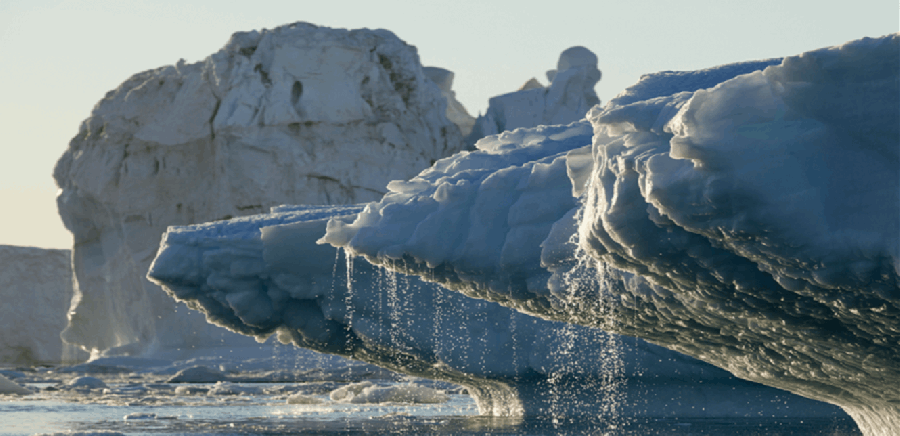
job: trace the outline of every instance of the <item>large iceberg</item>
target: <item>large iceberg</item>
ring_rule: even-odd
[[[622,416],[675,417],[828,417],[842,415],[836,407],[737,379],[725,371],[639,339],[622,337],[592,328],[542,320],[487,301],[470,298],[411,276],[395,273],[349,258],[330,245],[316,245],[329,220],[350,219],[362,210],[360,206],[282,206],[268,214],[169,229],[148,275],[176,298],[203,312],[210,322],[262,341],[275,334],[281,342],[372,363],[401,373],[465,385],[483,414],[498,416],[516,415],[593,418]],[[562,141],[562,146],[590,142],[590,128]]]
[[[236,340],[175,303],[145,277],[166,227],[257,214],[283,203],[322,204],[356,203],[381,198],[390,179],[406,179],[465,146],[458,128],[446,118],[446,100],[438,86],[425,77],[416,50],[386,30],[343,30],[298,23],[267,30],[235,33],[222,49],[196,64],[183,62],[136,74],[99,101],[59,161],[53,174],[62,191],[58,198],[59,212],[74,237],[72,257],[76,293],[63,336],[66,342],[94,352],[138,353],[161,348],[189,348]]]
[[[778,60],[739,63],[693,72],[665,72],[646,76],[607,105],[588,114],[594,142],[588,147],[566,151],[556,148],[559,140],[588,124],[517,130],[479,141],[477,151],[449,157],[407,182],[393,182],[386,197],[370,205],[353,220],[332,220],[324,240],[394,270],[415,274],[475,297],[484,298],[547,318],[591,326],[615,316],[612,331],[638,336],[714,364],[744,378],[838,405],[852,415],[866,435],[888,435],[900,427],[900,162],[900,34],[865,39]]]
[[[0,302],[0,351],[0,363],[27,364],[56,364],[66,360],[76,360],[86,357],[64,346],[59,334],[66,325],[66,317],[73,295],[69,250],[0,245]]]

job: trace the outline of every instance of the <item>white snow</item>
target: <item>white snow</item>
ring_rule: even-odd
[[[67,321],[66,316],[73,295],[70,251],[0,245],[0,299],[3,303],[0,308],[0,363],[31,364],[46,364],[59,363],[65,359],[78,359],[78,355],[64,356],[64,347],[59,335]]]
[[[783,59],[727,65],[695,72],[666,72],[649,75],[602,108],[595,107],[584,122],[563,126],[524,129],[480,141],[477,151],[444,159],[408,182],[391,182],[391,192],[353,219],[332,220],[324,240],[392,269],[418,274],[465,293],[554,319],[595,326],[613,309],[619,315],[614,330],[648,339],[723,367],[741,377],[839,405],[852,415],[866,435],[887,435],[900,426],[898,361],[900,357],[900,170],[899,34],[860,40]],[[591,155],[571,145],[567,156],[559,144],[592,127]],[[580,258],[577,248],[601,263],[594,275],[573,277]],[[573,286],[578,280],[599,283],[596,289]],[[583,196],[583,205],[576,204],[568,190]]]
[[[386,30],[343,30],[298,23],[267,30],[235,33],[223,48],[198,63],[170,65],[136,74],[105,96],[96,106],[56,165],[54,176],[61,190],[58,200],[60,215],[75,239],[72,260],[76,285],[68,325],[62,335],[65,340],[97,355],[154,353],[162,350],[227,344],[238,346],[248,345],[245,339],[211,327],[201,317],[176,304],[144,277],[166,227],[260,213],[282,203],[329,204],[353,203],[378,199],[391,179],[406,179],[464,146],[458,128],[445,117],[447,104],[440,88],[425,77],[415,49]],[[65,315],[66,307],[53,313]]]

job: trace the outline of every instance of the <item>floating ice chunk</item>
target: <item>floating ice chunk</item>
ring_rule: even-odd
[[[44,433],[40,433],[34,434],[31,436],[127,436],[126,434],[118,432],[112,431],[100,430],[102,431],[92,431],[84,432],[72,431],[66,432]]]
[[[290,396],[286,399],[287,404],[306,405],[312,405],[321,404],[326,401],[318,397],[301,393],[297,393]]]
[[[334,390],[329,394],[330,400],[338,402],[349,402],[367,388],[374,387],[374,383],[367,381],[357,383],[352,383]]]
[[[372,386],[366,387],[354,396],[351,397],[349,402],[356,404],[373,403],[399,403],[432,404],[443,403],[449,400],[449,396],[438,390],[426,387],[406,384],[407,385],[377,386]]]
[[[105,382],[98,378],[89,376],[85,376],[72,379],[63,386],[65,389],[80,390],[85,390],[104,389],[108,388]]]
[[[211,389],[206,387],[188,386],[179,386],[175,388],[174,393],[177,395],[189,396],[194,395],[207,395]]]
[[[252,386],[244,386],[225,381],[219,381],[212,386],[207,393],[207,396],[224,396],[247,395],[252,395],[261,392],[262,387]]]
[[[153,420],[157,419],[157,415],[153,413],[132,413],[127,415],[122,419],[126,420]]]
[[[32,391],[10,380],[4,376],[0,374],[0,394],[27,395],[32,394]]]
[[[212,383],[229,380],[229,376],[220,370],[201,365],[200,365],[184,369],[180,371],[174,376],[167,381],[167,383]]]

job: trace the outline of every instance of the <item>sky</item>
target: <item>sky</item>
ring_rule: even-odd
[[[705,0],[558,0],[550,2],[443,0],[322,1],[142,0],[0,0],[0,239],[0,244],[70,249],[72,242],[57,213],[55,199],[57,188],[52,178],[53,167],[98,100],[133,74],[179,61],[198,62],[222,47],[233,32],[275,27],[300,20],[335,28],[384,28],[416,47],[423,65],[443,67],[455,72],[454,89],[458,98],[473,116],[486,110],[489,97],[513,91],[533,76],[546,85],[545,71],[555,68],[559,53],[570,46],[583,45],[597,54],[603,77],[595,89],[603,104],[647,73],[669,70],[691,70],[740,61],[788,56],[865,37],[875,37],[900,31],[900,11],[896,0],[868,0],[828,3],[817,0],[777,0],[737,1]]]

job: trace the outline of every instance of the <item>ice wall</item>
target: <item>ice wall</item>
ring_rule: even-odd
[[[476,119],[470,115],[463,105],[456,99],[456,95],[452,88],[453,79],[455,75],[452,71],[437,67],[424,67],[423,70],[427,78],[436,84],[439,88],[447,103],[447,107],[446,114],[447,118],[459,127],[461,134],[465,137],[470,134],[475,123]]]
[[[192,347],[235,339],[178,306],[145,277],[166,227],[223,219],[267,211],[270,206],[286,203],[322,204],[355,203],[380,198],[388,181],[408,178],[437,160],[464,147],[458,128],[445,117],[446,103],[440,89],[423,74],[416,51],[387,30],[343,30],[298,23],[267,30],[235,33],[222,49],[196,64],[182,62],[137,74],[106,95],[96,106],[56,165],[54,176],[62,191],[57,200],[63,221],[74,237],[73,260],[76,294],[63,339],[93,352],[117,348],[120,352],[137,353],[153,348]]]
[[[70,251],[66,250],[0,245],[0,332],[0,363],[28,364],[59,363],[66,357],[75,360],[82,356],[64,356],[60,333],[66,325],[66,315],[73,297]]]
[[[839,409],[756,384],[744,382],[715,367],[640,340],[609,334],[600,330],[541,320],[487,301],[469,298],[410,276],[389,272],[357,259],[349,259],[329,245],[317,245],[329,218],[353,217],[362,207],[279,207],[271,214],[169,229],[148,275],[176,298],[205,313],[209,322],[263,340],[275,333],[282,342],[368,362],[403,373],[462,384],[476,400],[482,414],[562,416],[592,419],[625,416],[732,417],[759,416],[839,416]]]
[[[665,72],[646,76],[603,108],[596,107],[587,115],[593,129],[592,146],[561,153],[555,145],[580,124],[515,131],[480,141],[476,152],[444,160],[407,182],[394,182],[385,198],[369,205],[353,222],[333,221],[324,240],[396,270],[421,275],[459,291],[545,317],[585,325],[597,325],[614,306],[616,331],[641,337],[724,368],[741,377],[842,406],[868,435],[888,435],[900,426],[900,366],[900,249],[900,138],[897,121],[900,117],[900,35],[860,40],[775,61],[747,62],[693,72]],[[585,255],[599,263],[595,274],[577,273]],[[570,286],[574,276],[598,287]],[[573,190],[566,200],[559,192]],[[584,203],[572,206],[579,195]]]
[[[585,47],[575,46],[567,49],[560,54],[556,69],[546,72],[550,85],[545,88],[534,79],[529,80],[520,90],[490,98],[487,112],[475,121],[472,132],[466,140],[473,144],[479,139],[483,137],[523,127],[533,127],[541,125],[551,125],[566,124],[582,119],[590,108],[600,102],[593,88],[601,78],[601,71],[597,68],[598,62],[596,55]]]

